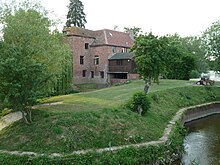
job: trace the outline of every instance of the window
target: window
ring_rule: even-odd
[[[128,48],[122,48],[122,53],[124,53],[128,52],[127,49]]]
[[[89,49],[89,43],[85,43],[85,49]]]
[[[116,65],[122,65],[123,64],[123,60],[116,60]]]
[[[94,61],[94,65],[98,65],[99,63],[99,56],[95,56]]]
[[[82,75],[82,77],[86,77],[86,70],[83,70]]]
[[[80,64],[84,64],[84,56],[80,56]]]
[[[94,71],[91,71],[91,78],[94,78]]]
[[[103,78],[104,78],[104,71],[100,71],[100,77]]]
[[[112,52],[115,53],[116,53],[116,47],[114,45],[112,48]]]

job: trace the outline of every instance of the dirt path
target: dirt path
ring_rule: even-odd
[[[0,131],[11,124],[21,119],[22,119],[22,114],[19,110],[18,112],[14,112],[7,115],[1,118],[0,119]],[[64,102],[54,102],[52,103],[47,103],[33,106],[32,108],[35,109],[40,107],[47,106],[62,104]]]
[[[64,104],[63,103],[62,101],[58,102],[55,102],[42,104],[36,105],[31,108],[36,109],[38,109],[36,108],[42,107],[54,105]]]
[[[8,126],[16,121],[20,120],[22,117],[22,113],[20,112],[15,112],[11,113],[1,118],[0,119],[0,131],[4,128]]]

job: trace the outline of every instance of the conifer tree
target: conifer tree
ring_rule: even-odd
[[[68,7],[69,9],[67,16],[67,19],[66,26],[69,27],[73,24],[75,26],[85,28],[85,23],[87,23],[86,19],[85,18],[84,7],[83,3],[79,0],[70,0],[70,3]]]

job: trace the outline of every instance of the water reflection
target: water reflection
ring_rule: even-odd
[[[191,165],[193,161],[200,165],[219,165],[220,163],[220,115],[214,115],[216,116],[211,116],[206,118],[191,122],[185,125],[188,129],[189,127],[189,134],[185,139],[184,144],[186,153],[183,156],[182,160],[182,164],[187,165]]]

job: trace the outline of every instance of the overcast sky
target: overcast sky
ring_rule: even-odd
[[[161,35],[179,33],[181,36],[198,35],[214,22],[220,19],[220,0],[81,0],[84,5],[84,11],[86,15],[87,24],[85,24],[86,29],[96,30],[105,29],[114,29],[114,26],[118,26],[118,30],[123,31],[125,27],[137,27],[141,28],[143,32],[148,32],[152,31],[156,35]],[[69,4],[69,0],[40,0],[45,8],[53,11],[57,18],[61,18],[65,24],[66,19],[66,15],[68,11],[67,6]]]

